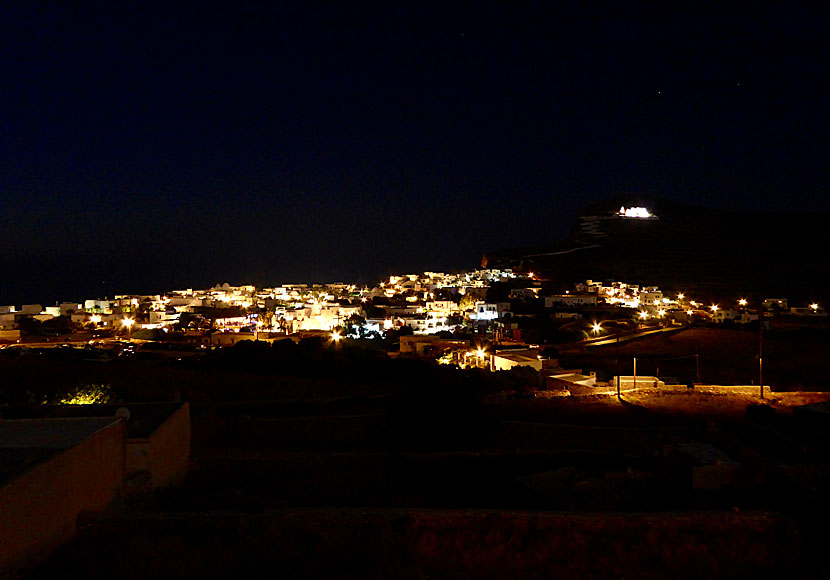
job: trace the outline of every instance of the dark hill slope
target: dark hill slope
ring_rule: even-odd
[[[512,266],[534,271],[547,279],[567,285],[585,279],[605,280],[610,279],[659,285],[664,288],[688,290],[702,296],[730,297],[738,293],[788,297],[794,300],[814,300],[829,296],[830,276],[827,266],[827,252],[830,247],[830,218],[827,214],[780,214],[736,213],[690,206],[663,199],[620,197],[608,201],[590,205],[579,216],[570,236],[563,242],[546,247],[497,251],[487,258],[491,266]],[[653,219],[624,218],[614,214],[622,206],[642,205],[646,207],[657,217]]]

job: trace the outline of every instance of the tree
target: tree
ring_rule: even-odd
[[[353,314],[345,321],[344,328],[344,333],[346,336],[350,336],[358,338],[365,338],[365,319],[357,314]]]
[[[182,312],[179,317],[178,321],[175,323],[174,328],[176,330],[182,331],[186,330],[197,320],[196,316],[189,312]]]
[[[488,287],[485,299],[487,303],[508,302],[511,287],[507,282],[494,282]]]
[[[535,343],[556,342],[565,342],[573,339],[571,334],[563,335],[559,330],[559,325],[551,319],[549,315],[545,314],[538,314],[531,318],[526,318],[522,319],[522,329],[525,339],[529,342]]]
[[[454,314],[447,317],[447,325],[454,327],[461,326],[464,324],[464,316],[459,314]]]
[[[26,336],[35,335],[39,335],[42,329],[42,325],[40,321],[28,316],[21,319],[18,324],[18,327],[22,335]]]
[[[461,298],[459,302],[459,308],[463,311],[474,309],[476,304],[476,301],[475,297],[469,294],[464,294]]]
[[[375,319],[386,318],[387,311],[383,308],[378,306],[372,305],[366,309],[367,317],[371,319]]]
[[[137,310],[136,317],[141,320],[149,320],[149,313],[152,307],[152,300],[149,298],[144,298],[139,305]]]
[[[65,315],[53,318],[42,323],[42,327],[44,330],[48,330],[56,332],[60,334],[68,334],[73,331],[73,324],[70,317]]]
[[[132,338],[140,339],[142,340],[159,341],[164,340],[167,336],[165,332],[160,329],[137,329],[132,332]]]

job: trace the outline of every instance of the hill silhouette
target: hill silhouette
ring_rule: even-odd
[[[576,223],[567,239],[542,247],[499,250],[485,256],[490,267],[512,267],[534,272],[542,279],[564,286],[587,279],[600,280],[618,280],[689,292],[702,298],[732,297],[738,294],[759,298],[786,297],[796,301],[822,300],[830,296],[830,270],[826,266],[826,253],[830,243],[830,215],[822,213],[740,213],[694,206],[666,199],[638,196],[618,196],[586,207],[576,218]],[[617,214],[621,206],[644,206],[656,217],[648,219],[626,218]]]

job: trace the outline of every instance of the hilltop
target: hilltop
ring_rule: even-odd
[[[532,271],[542,279],[566,286],[580,280],[623,280],[693,292],[698,296],[732,295],[737,292],[758,297],[784,296],[793,299],[820,300],[827,295],[830,273],[824,266],[826,248],[830,245],[829,215],[821,213],[789,213],[785,214],[741,213],[693,206],[666,199],[640,196],[619,196],[602,202],[590,204],[577,216],[571,234],[564,240],[540,247],[497,250],[486,255],[488,265],[495,267],[511,267]],[[617,212],[623,207],[639,206],[647,208],[654,217],[644,219],[620,216]]]

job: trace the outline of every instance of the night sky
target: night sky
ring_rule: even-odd
[[[548,243],[567,236],[577,212],[588,203],[622,193],[654,195],[711,207],[752,211],[828,211],[829,12],[780,5],[774,10],[751,5],[702,12],[692,4],[671,3],[671,12],[617,8],[560,9],[547,2],[392,3],[146,2],[87,3],[26,1],[4,6],[0,15],[0,304],[70,300],[211,285],[217,282],[271,284],[292,282],[374,280],[387,273],[474,268],[485,250]]]

